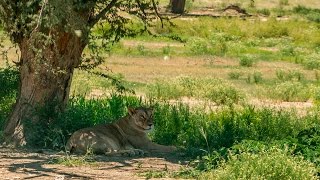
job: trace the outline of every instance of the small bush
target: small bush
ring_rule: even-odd
[[[241,72],[229,72],[228,75],[230,79],[234,79],[237,80],[244,74]]]
[[[283,101],[292,102],[298,101],[299,102],[303,102],[308,101],[311,95],[309,88],[305,85],[301,83],[297,82],[292,82],[289,81],[281,83],[270,89],[270,95],[274,98],[279,99]]]
[[[197,38],[189,40],[187,45],[189,48],[191,53],[195,55],[201,55],[208,54],[210,53],[209,46],[208,42],[203,39]]]
[[[303,179],[308,180],[312,179],[317,180],[316,169],[313,164],[307,161],[300,157],[294,156],[296,157],[291,156],[289,151],[276,148],[273,148],[268,150],[264,150],[256,154],[256,153],[245,152],[238,154],[240,155],[231,153],[228,158],[229,160],[220,164],[220,167],[208,173],[203,174],[199,179],[271,179]]]
[[[293,70],[286,71],[279,69],[277,70],[276,71],[276,76],[278,80],[283,81],[300,81],[304,80],[304,74],[301,72],[297,70],[291,71]]]
[[[239,62],[240,66],[248,67],[252,67],[254,62],[254,58],[249,56],[242,56],[241,58],[240,56],[240,61]]]
[[[283,56],[295,56],[296,54],[295,48],[291,45],[286,45],[282,47],[281,51],[280,51]]]
[[[304,15],[308,20],[316,22],[318,22],[319,24],[320,20],[320,10],[318,9],[314,9],[308,8],[304,6],[300,5],[297,6],[293,8],[293,12]]]
[[[267,16],[270,16],[271,13],[269,9],[263,8],[264,9],[259,9],[258,8],[257,13]]]
[[[148,97],[149,97],[166,100],[171,99],[176,99],[184,95],[182,91],[182,88],[180,87],[176,84],[165,81],[158,81],[148,86]]]
[[[232,35],[225,33],[214,33],[210,36],[209,40],[210,46],[210,51],[212,55],[224,56],[227,53],[228,49],[228,42],[232,42],[237,40],[240,38],[237,36]]]
[[[293,8],[293,12],[301,14],[308,14],[310,11],[310,9],[304,6],[300,5],[297,6]]]
[[[230,85],[226,84],[217,84],[217,85],[207,90],[207,94],[205,96],[210,100],[214,102],[218,105],[228,105],[237,104],[243,100],[245,96],[234,87]]]
[[[252,74],[248,74],[247,77],[247,83],[255,83],[257,84],[262,82],[263,81],[262,74],[261,72],[255,72]]]
[[[289,5],[289,0],[279,0],[279,5],[281,6],[285,6]]]
[[[168,45],[162,48],[163,55],[170,55],[172,51],[170,46]]]
[[[145,46],[141,44],[140,43],[137,47],[137,52],[138,50],[139,55],[143,55],[143,56],[147,54]]]
[[[312,127],[301,131],[293,140],[293,144],[295,144],[295,149],[294,153],[300,155],[304,156],[306,159],[315,164],[318,166],[318,173],[320,173],[320,125],[316,125]]]
[[[181,97],[192,97],[204,99],[214,102],[219,105],[230,105],[236,103],[240,103],[244,98],[244,94],[231,85],[219,79],[203,79],[187,77],[182,77],[169,81],[158,81],[148,86],[148,96],[151,98],[155,98],[164,100],[177,99]]]
[[[318,69],[320,69],[320,60],[318,59],[309,59],[305,61],[304,64],[305,68],[309,70]]]
[[[320,10],[317,12],[312,12],[306,16],[308,20],[313,21],[319,23],[320,23]]]

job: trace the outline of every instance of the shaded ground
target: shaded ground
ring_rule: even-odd
[[[70,167],[60,164],[56,164],[52,163],[54,159],[64,156],[51,153],[35,153],[22,150],[16,150],[8,148],[0,147],[0,179],[39,179],[43,180],[50,179],[62,180],[67,179],[119,179],[123,180],[130,179],[130,180],[137,179],[146,179],[145,177],[139,176],[139,173],[150,171],[157,171],[162,170],[173,171],[178,170],[184,165],[181,165],[179,159],[174,155],[170,155],[154,157],[149,156],[147,157],[118,157],[96,156],[94,158],[94,163],[90,165],[82,165],[75,167]]]

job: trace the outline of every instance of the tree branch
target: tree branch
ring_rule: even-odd
[[[117,0],[112,0],[102,11],[95,16],[93,18],[89,19],[89,26],[91,27],[95,25],[110,9],[116,4]]]
[[[41,23],[41,19],[42,17],[43,11],[45,8],[48,2],[48,0],[43,0],[43,3],[40,10],[39,15],[36,26],[32,31],[31,33],[32,35],[34,31],[38,30],[39,27]]]
[[[162,28],[163,28],[164,24],[163,23],[163,17],[159,14],[156,3],[155,4],[155,0],[151,0],[152,2],[152,3],[156,16],[160,19]]]

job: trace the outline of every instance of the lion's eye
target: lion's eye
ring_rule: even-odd
[[[140,115],[141,120],[142,119],[147,119],[142,115]]]

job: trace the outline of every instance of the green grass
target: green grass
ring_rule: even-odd
[[[211,171],[200,176],[200,179],[230,179],[234,180],[239,179],[281,179],[302,179],[306,180],[318,178],[316,174],[317,171],[315,165],[311,163],[298,156],[291,156],[289,151],[276,148],[272,148],[268,150],[263,150],[258,153],[243,152],[236,154],[230,153],[228,162],[221,163],[217,169]]]
[[[285,20],[277,20],[271,16],[266,22],[256,18],[244,20],[237,18],[222,18],[214,19],[213,18],[195,18],[190,20],[172,19],[173,26],[166,22],[163,29],[159,23],[155,23],[155,26],[151,28],[154,33],[159,35],[156,37],[145,34],[130,40],[137,40],[141,43],[137,45],[129,46],[125,45],[124,41],[115,46],[111,53],[119,55],[144,57],[167,56],[202,56],[206,55],[224,57],[238,58],[243,66],[252,66],[252,62],[263,61],[284,61],[302,64],[308,69],[315,69],[319,68],[319,56],[320,33],[318,23],[292,18]],[[169,46],[174,42],[173,37],[178,40],[179,46]],[[242,64],[249,61],[244,59],[250,58],[250,64]],[[157,47],[160,43],[161,47]]]
[[[181,77],[173,81],[163,81],[165,80],[155,82],[154,84],[150,84],[148,90],[148,96],[151,98],[155,98],[164,100],[177,99],[184,97],[190,97],[199,98],[213,102],[214,102],[218,105],[224,105],[237,104],[242,102],[245,97],[243,93],[230,84],[220,79],[199,78],[185,77]]]
[[[59,164],[70,167],[88,166],[97,166],[97,164],[94,159],[94,155],[89,153],[86,154],[81,156],[72,156],[68,155],[57,157],[59,158],[54,158],[49,161],[49,164]]]

